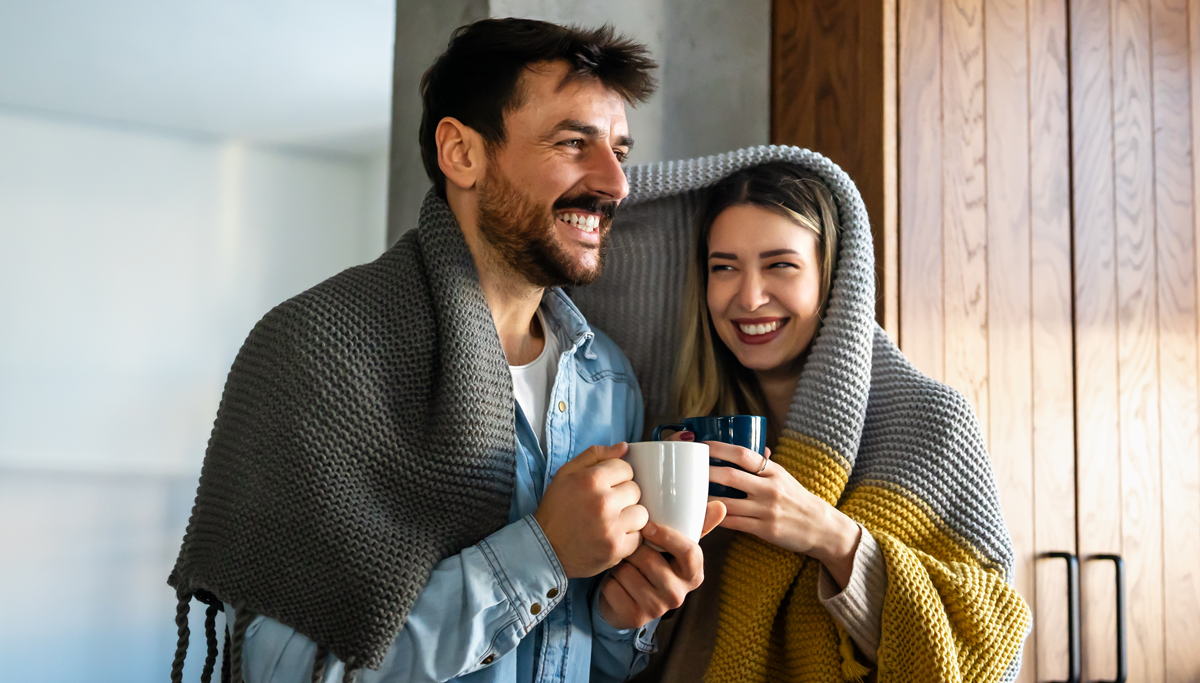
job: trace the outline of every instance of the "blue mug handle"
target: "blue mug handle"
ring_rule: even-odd
[[[665,429],[670,429],[677,432],[686,430],[686,426],[681,423],[676,424],[665,424],[657,426],[654,430],[652,436],[652,441],[661,441],[661,432]]]

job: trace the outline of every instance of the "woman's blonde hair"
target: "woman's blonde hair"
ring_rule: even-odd
[[[683,306],[682,346],[676,370],[674,403],[680,417],[726,414],[766,415],[766,403],[755,375],[742,365],[719,337],[712,323],[707,306],[708,261],[708,243],[713,223],[720,214],[731,207],[744,205],[757,206],[776,213],[817,234],[821,272],[820,311],[824,315],[837,257],[839,225],[833,197],[826,185],[815,175],[791,164],[776,162],[743,170],[724,179],[710,190],[705,208],[700,216]],[[779,437],[779,425],[768,425],[772,442]]]

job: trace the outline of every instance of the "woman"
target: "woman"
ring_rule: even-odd
[[[879,680],[1012,680],[1031,620],[1027,606],[1010,586],[1014,552],[999,509],[994,479],[972,410],[962,396],[913,369],[874,322],[873,262],[868,222],[857,192],[845,174],[819,155],[792,148],[758,148],[655,172],[641,167],[630,172],[635,221],[680,225],[688,206],[702,206],[684,309],[674,402],[677,415],[762,414],[768,417],[770,461],[739,447],[710,442],[711,455],[743,468],[711,467],[710,480],[747,492],[747,499],[726,499],[725,533],[705,538],[706,582],[679,611],[658,626],[660,653],[641,679],[679,681],[842,681],[876,674]],[[614,235],[613,254],[654,248],[655,238]],[[655,391],[654,368],[638,364],[643,338],[618,339]],[[628,287],[638,287],[635,266],[612,264]]]

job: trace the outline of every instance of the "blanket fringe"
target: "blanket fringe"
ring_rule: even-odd
[[[838,623],[837,628],[840,640],[839,649],[842,659],[842,675],[844,680],[856,683],[862,683],[869,674],[871,670],[857,660],[853,643],[847,631]]]
[[[218,604],[210,602],[206,610],[205,621],[205,632],[207,648],[206,657],[200,679],[201,683],[211,683],[212,675],[214,671],[218,652],[218,644],[216,632],[216,617],[220,609]]]
[[[177,626],[177,647],[171,670],[171,683],[182,683],[184,664],[186,658],[189,642],[189,634],[188,617],[192,593],[181,590],[177,592],[177,605],[175,622]]]

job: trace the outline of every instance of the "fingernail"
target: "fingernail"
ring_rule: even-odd
[[[690,431],[684,431],[680,433],[680,440],[685,441],[691,442],[695,440],[695,434]]]
[[[643,536],[650,535],[655,535],[658,529],[656,524],[652,522],[647,522],[642,531]]]

